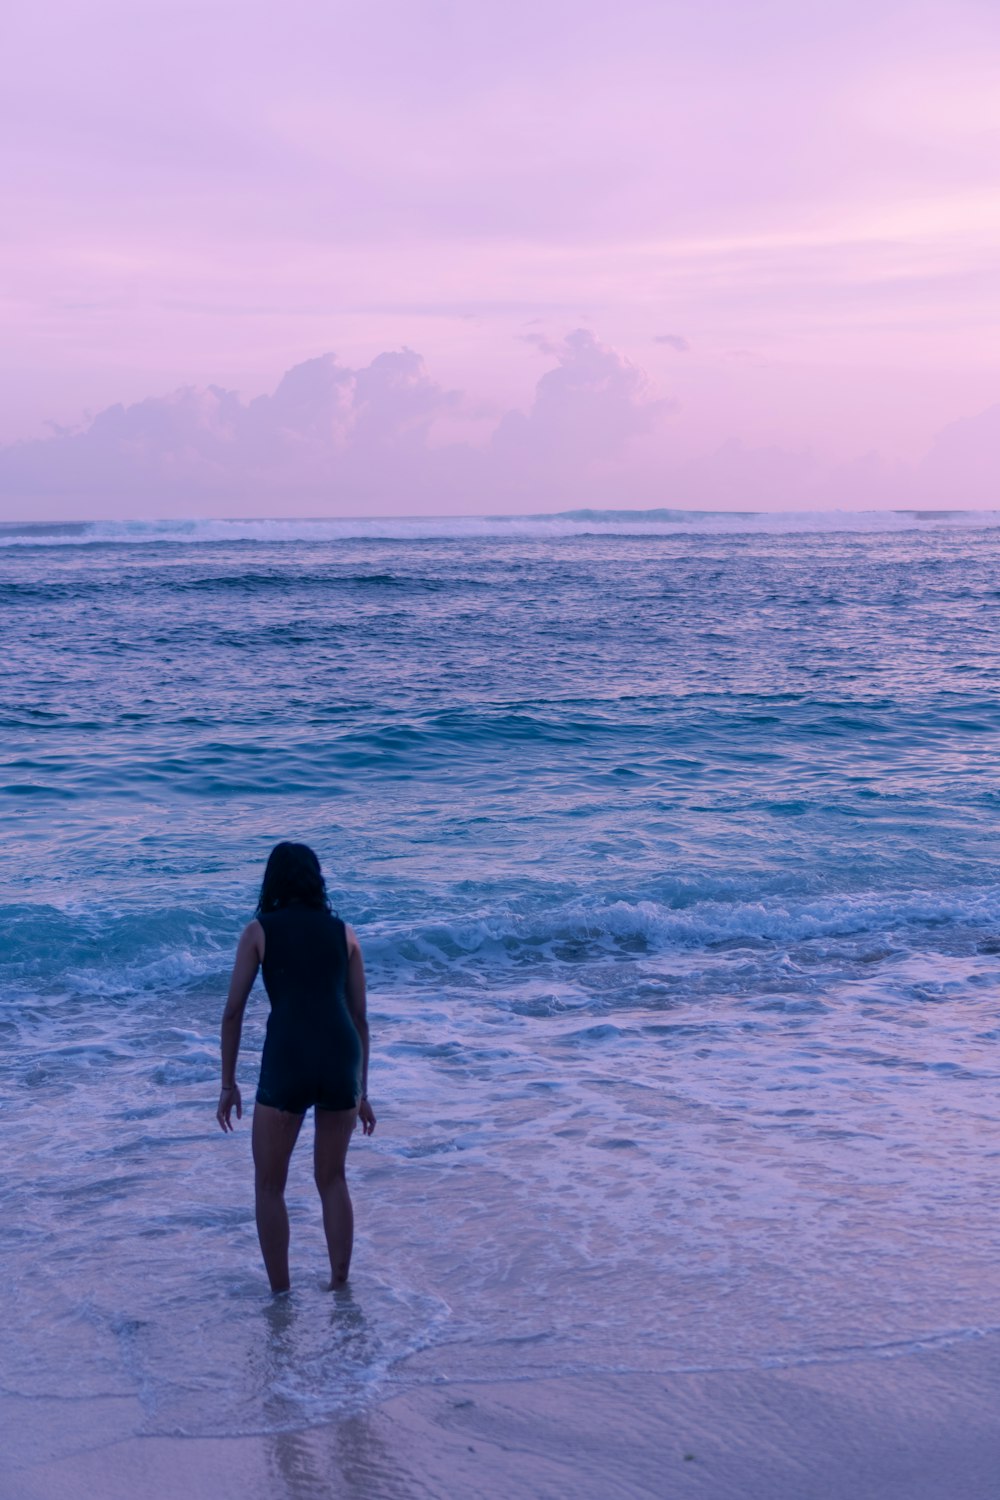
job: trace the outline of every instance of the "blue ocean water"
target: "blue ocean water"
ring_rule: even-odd
[[[0,527],[3,927],[0,955],[0,1236],[10,1291],[0,1387],[23,1429],[59,1449],[60,1414],[72,1398],[97,1443],[125,1433],[261,1432],[304,1426],[417,1381],[601,1370],[667,1370],[881,1356],[994,1328],[997,1244],[1000,723],[1000,517],[929,513],[777,517],[580,511],[552,517],[431,521],[94,524]],[[215,1125],[218,1024],[232,953],[273,841],[305,838],[321,853],[338,910],[359,932],[369,970],[376,1136],[351,1150],[358,1237],[352,1293],[330,1299],[307,1143],[292,1162],[293,1297],[269,1302],[254,1233],[248,1120],[228,1139]],[[267,1007],[259,987],[251,999],[239,1076],[251,1096]]]

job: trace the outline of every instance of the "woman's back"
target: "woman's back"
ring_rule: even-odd
[[[340,1006],[346,1011],[347,947],[345,925],[340,919],[323,909],[292,904],[262,915],[259,920],[266,936],[262,975],[272,1010],[280,1014],[305,1015],[319,1021],[328,1009]]]
[[[271,1008],[262,1060],[258,1100],[279,1109],[300,1114],[313,1105],[328,1109],[353,1109],[361,1092],[361,1040],[347,1005],[348,947],[344,922],[324,909],[293,903],[259,917],[265,938],[262,973]]]

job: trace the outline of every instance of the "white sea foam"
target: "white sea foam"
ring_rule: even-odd
[[[0,548],[232,543],[237,542],[435,541],[518,538],[557,539],[579,536],[790,535],[806,533],[878,534],[933,529],[993,529],[1000,525],[999,510],[943,509],[721,512],[665,508],[635,509],[608,508],[519,515],[223,519],[205,518],[0,525]]]
[[[764,988],[791,950],[836,941],[840,960],[814,974],[823,983],[853,958],[869,963],[871,952],[925,951],[936,930],[951,944],[965,948],[1000,931],[1000,887],[870,892],[799,898],[731,892],[725,897],[708,883],[703,898],[673,902],[668,898],[539,900],[533,909],[500,908],[489,914],[457,910],[428,922],[425,911],[358,925],[376,983],[399,995],[411,987],[463,991],[471,980],[486,999],[515,976],[520,984],[542,975],[573,990],[575,966],[621,958],[677,961],[677,974],[695,973],[716,954],[743,951],[753,959],[753,979]],[[110,911],[103,920],[93,909],[78,920],[49,908],[19,907],[5,909],[7,992],[22,997],[56,992],[85,1001],[135,1002],[139,997],[223,990],[242,915],[218,912],[200,947],[191,946],[191,922],[183,913],[137,916],[127,923]],[[39,945],[38,934],[45,917],[61,939],[51,950]],[[643,985],[648,977],[639,962],[635,981]]]

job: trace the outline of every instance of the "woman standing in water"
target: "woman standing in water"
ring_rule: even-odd
[[[367,1096],[369,1049],[364,968],[361,950],[353,931],[331,912],[318,858],[307,845],[282,841],[270,852],[255,915],[240,937],[221,1026],[222,1086],[216,1117],[223,1131],[233,1131],[232,1112],[242,1119],[242,1101],[235,1074],[245,1007],[259,968],[271,1004],[252,1125],[257,1230],[273,1293],[289,1289],[289,1223],[284,1197],[289,1161],[307,1109],[315,1107],[314,1168],[331,1264],[331,1290],[347,1282],[353,1244],[353,1211],[345,1174],[346,1153],[357,1122],[369,1136],[377,1123]]]

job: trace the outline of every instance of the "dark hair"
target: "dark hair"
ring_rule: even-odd
[[[330,905],[318,858],[311,848],[302,843],[282,841],[273,848],[268,859],[259,895],[256,913],[257,917],[296,902],[307,907],[329,911]]]

